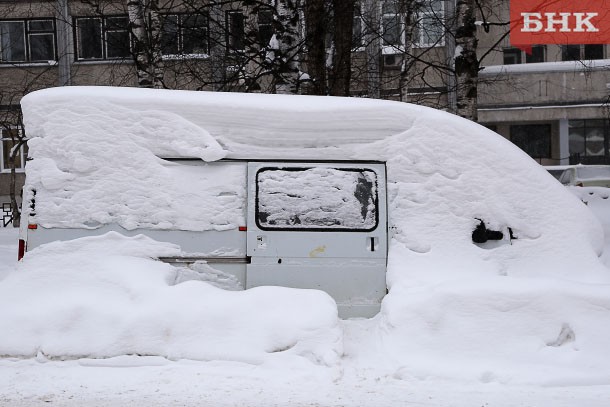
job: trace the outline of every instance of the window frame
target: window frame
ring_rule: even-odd
[[[547,51],[545,45],[533,45],[531,46],[532,50],[531,54],[528,54],[526,51],[524,60],[526,64],[537,63],[542,63],[546,62],[546,55]],[[542,61],[535,61],[529,60],[528,62],[528,58],[531,58],[530,59],[534,57],[534,49],[537,49],[541,51],[542,57]]]
[[[243,53],[245,50],[245,42],[246,38],[245,34],[246,30],[246,16],[241,8],[240,10],[225,10],[225,31],[226,29],[225,44],[226,48],[229,53]],[[231,21],[233,15],[237,15],[241,16],[242,31],[239,35],[235,35],[232,31],[232,27],[233,25]],[[238,41],[241,41],[241,47],[238,47],[234,44]]]
[[[561,60],[565,62],[574,61],[579,61],[600,60],[606,58],[606,48],[605,44],[567,44],[565,45],[560,45],[561,51]],[[587,58],[587,47],[601,47],[601,58]],[[578,46],[578,58],[566,58],[568,48],[572,47],[573,52]]]
[[[53,17],[38,17],[34,18],[10,19],[0,19],[0,23],[22,23],[22,30],[24,50],[24,60],[3,60],[3,51],[1,38],[0,34],[0,64],[15,64],[34,63],[47,64],[51,61],[57,61],[57,42],[56,19]],[[42,35],[47,36],[51,35],[52,43],[51,51],[52,53],[52,58],[40,59],[32,59],[31,36],[40,36]],[[30,28],[30,23],[35,22],[46,22],[51,22],[52,28],[48,30],[35,30]]]
[[[568,121],[568,140],[570,144],[570,148],[569,149],[570,155],[577,154],[581,157],[584,157],[593,159],[610,156],[610,123],[607,119],[601,118],[599,119],[574,119]],[[601,129],[603,140],[603,154],[588,154],[587,143],[594,143],[589,139],[592,137],[589,131],[593,129]],[[582,151],[573,151],[571,145],[572,141],[573,129],[578,130],[582,132],[582,139],[583,147]],[[601,125],[593,123],[596,121],[602,121]],[[579,121],[581,125],[576,125]]]
[[[103,37],[104,43],[105,59],[111,59],[111,60],[131,58],[133,53],[132,38],[131,32],[129,26],[129,19],[128,15],[115,15],[113,16],[105,16],[103,24]],[[108,33],[120,33],[125,32],[127,38],[128,56],[123,56],[109,57],[109,48]],[[109,19],[125,18],[127,23],[124,29],[122,29],[119,27],[115,27],[108,23]]]
[[[300,166],[296,167],[266,166],[257,169],[254,181],[255,186],[254,207],[254,219],[257,228],[263,231],[282,232],[324,232],[328,233],[339,232],[360,232],[367,233],[376,230],[379,226],[380,221],[379,214],[379,176],[378,172],[365,166],[360,168],[342,167],[332,167]],[[312,227],[308,228],[300,227],[271,227],[261,224],[259,217],[260,213],[259,208],[259,174],[265,171],[304,171],[316,168],[326,168],[348,172],[364,172],[366,171],[374,173],[374,189],[375,193],[372,199],[375,206],[374,215],[374,225],[369,228],[359,228],[339,227],[335,228],[329,227]]]
[[[165,13],[161,15],[161,48],[161,53],[164,58],[181,57],[191,58],[200,57],[207,57],[210,53],[210,20],[209,13]],[[188,30],[205,30],[202,36],[204,40],[202,44],[205,48],[204,52],[185,52],[185,47]],[[176,38],[172,40],[172,46],[175,46],[176,52],[166,52],[163,37],[167,32],[165,29],[165,21],[169,18],[175,18],[175,34]],[[202,17],[204,22],[203,26],[191,27],[187,27],[186,22],[188,19],[194,17]]]
[[[529,55],[526,51],[519,48],[513,47],[505,47],[502,49],[503,57],[503,65],[517,65],[524,64],[541,63],[545,62],[546,58],[546,49],[545,45],[531,45],[532,51]],[[530,60],[534,57],[534,50],[541,52],[542,61],[534,61]],[[517,62],[509,63],[506,62],[506,58],[510,52],[511,54],[516,57]]]
[[[522,52],[519,48],[511,47],[506,47],[502,49],[503,59],[503,65],[515,65],[522,64],[523,59],[522,58]],[[515,58],[515,62],[507,63],[507,58],[512,58],[514,57]]]
[[[516,124],[510,125],[509,131],[510,137],[510,141],[519,148],[527,154],[534,159],[546,159],[552,157],[552,128],[551,124],[547,123],[537,123],[533,124]],[[529,151],[524,148],[526,146],[519,143],[522,140],[515,140],[517,134],[514,134],[513,131],[517,132],[518,128],[522,128],[524,132],[531,133],[534,127],[543,128],[545,129],[547,134],[543,135],[546,136],[541,140],[546,148],[542,155],[538,156],[534,156]],[[531,137],[527,137],[527,141],[530,141]]]
[[[562,45],[560,46],[561,52],[561,61],[568,62],[573,61],[577,61],[581,60],[581,46],[577,44],[568,44],[566,45]],[[578,53],[578,57],[574,59],[572,54],[573,54],[576,49],[575,47],[577,47]]]
[[[11,151],[14,146],[15,142],[19,141],[22,134],[22,129],[18,127],[12,127],[8,128],[4,128],[0,129],[0,173],[10,173],[12,168],[5,168],[5,166],[9,166],[10,164],[4,160],[5,153],[4,148],[6,140],[13,143]],[[20,159],[20,163],[16,163],[15,168],[15,172],[24,172],[27,159],[28,150],[27,143],[27,138],[24,143],[20,147],[19,157]],[[5,136],[5,132],[9,131],[16,131],[18,135],[16,139],[9,136]]]
[[[362,15],[362,6],[358,1],[354,6],[354,10],[352,30],[352,49],[357,51],[365,49],[365,23],[364,19]],[[356,27],[358,27],[358,33],[356,33]]]
[[[114,61],[128,60],[132,58],[133,48],[132,39],[132,35],[129,28],[129,19],[128,15],[123,14],[119,15],[89,16],[77,16],[73,17],[74,56],[76,62],[97,61],[103,61],[107,60]],[[82,20],[99,20],[100,24],[100,29],[99,38],[101,49],[101,56],[85,58],[81,56],[81,49],[82,39],[80,31],[81,23]],[[128,40],[129,55],[125,56],[108,57],[109,51],[108,32],[127,32]],[[107,22],[107,21],[114,18],[125,18],[127,23],[124,29],[118,29]]]
[[[384,12],[384,6],[388,3],[394,3],[394,7],[398,7],[398,0],[386,0],[379,3],[380,11],[379,15],[380,21],[380,30],[381,36],[380,41],[382,50],[382,54],[393,54],[400,53],[405,51],[405,16],[399,9],[395,9],[394,12]],[[387,19],[395,19],[397,22],[397,29],[399,30],[398,37],[398,44],[392,44],[386,41],[386,26],[385,21]]]
[[[446,11],[445,0],[424,0],[422,3],[423,7],[415,12],[415,18],[417,19],[414,23],[413,39],[412,42],[414,48],[426,48],[441,47],[445,46],[445,42],[446,30],[444,25],[446,18]],[[425,42],[424,37],[427,31],[422,28],[430,26],[423,23],[426,18],[431,18],[434,22],[436,27],[437,23],[442,32],[439,41],[433,42]],[[440,10],[435,11],[432,5],[433,2],[437,2],[441,5]]]
[[[272,37],[275,35],[274,20],[274,10],[270,8],[268,9],[263,9],[259,10],[256,17],[257,21],[257,37],[258,45],[262,48],[268,47]],[[267,29],[271,35],[270,35],[268,41],[264,38],[263,34]],[[269,21],[261,21],[266,20],[269,15],[271,17]],[[266,30],[262,30],[263,26]],[[268,16],[264,18],[261,16]]]
[[[604,44],[583,44],[582,49],[582,54],[583,60],[600,60],[605,58],[606,51],[605,47],[606,48]],[[591,47],[593,46],[597,46],[601,47],[601,57],[599,58],[587,58],[587,47]]]

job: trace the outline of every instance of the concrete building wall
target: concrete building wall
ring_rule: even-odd
[[[542,45],[543,62],[532,63],[525,51],[519,51],[509,43],[508,25],[491,25],[487,34],[482,24],[479,28],[479,56],[483,58],[479,89],[479,121],[509,139],[519,131],[530,128],[531,145],[522,147],[533,156],[540,152],[536,143],[548,144],[543,141],[547,136],[546,130],[542,136],[538,131],[546,125],[550,126],[550,147],[544,157],[534,157],[544,164],[593,163],[610,163],[610,112],[608,105],[610,98],[610,57],[608,45],[578,46],[576,61],[562,55],[562,46],[558,44]],[[485,11],[489,22],[509,22],[509,0],[487,0]],[[522,132],[516,144],[523,146],[526,141]],[[516,60],[521,63],[503,65]],[[602,52],[588,52],[594,49]],[[505,61],[505,52],[509,57]]]

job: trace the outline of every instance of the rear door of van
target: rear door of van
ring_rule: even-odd
[[[341,317],[368,317],[377,313],[386,290],[387,233],[386,186],[386,171],[384,163],[344,162],[249,162],[248,166],[247,253],[251,261],[247,266],[246,288],[265,285],[279,285],[288,287],[321,289],[329,293],[337,302]]]

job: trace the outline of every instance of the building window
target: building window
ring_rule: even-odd
[[[274,33],[273,20],[273,10],[261,10],[258,14],[258,39],[260,47],[267,47]]]
[[[232,51],[241,51],[244,49],[245,29],[245,21],[243,12],[239,11],[228,11],[226,15],[226,29],[227,35],[226,40],[227,48]]]
[[[517,48],[504,48],[503,51],[503,61],[504,65],[521,64],[522,61],[521,56],[521,50]]]
[[[587,60],[596,60],[603,59],[604,57],[604,45],[600,44],[585,44],[584,47],[584,59]]]
[[[562,57],[562,61],[576,61],[581,59],[580,56],[580,45],[562,45],[561,48]]]
[[[115,59],[126,58],[131,55],[130,46],[130,40],[128,28],[129,22],[127,16],[115,16],[111,17],[79,17],[75,19],[77,58],[78,60],[99,59]]]
[[[128,28],[129,22],[127,17],[109,17],[104,20],[105,26],[105,37],[104,37],[106,56],[108,58],[125,58],[131,56],[130,43],[130,38]]]
[[[352,34],[352,48],[356,49],[360,48],[364,46],[364,42],[363,27],[364,26],[362,16],[361,9],[361,5],[357,3],[354,7],[353,25]]]
[[[526,64],[527,63],[539,63],[545,61],[545,47],[541,45],[535,45],[530,47],[530,49],[526,51],[522,51],[521,49],[517,48],[503,48],[503,65],[521,64],[524,60]]]
[[[444,39],[444,0],[429,0],[422,3],[417,14],[417,21],[414,28],[413,37],[414,46],[419,47],[425,47],[442,46],[445,44]]]
[[[396,1],[389,0],[382,3],[382,46],[387,48],[394,49],[397,51],[401,49],[404,44],[404,25],[403,21],[404,17],[399,12],[399,7]]]
[[[34,19],[30,20],[22,20],[0,21],[0,62],[44,62],[56,60],[56,50],[55,24],[53,19]]]
[[[510,140],[517,146],[533,158],[551,158],[551,124],[533,124],[531,125],[510,125]]]
[[[10,157],[14,147],[19,144],[20,138],[20,133],[18,129],[2,129],[0,133],[1,134],[0,141],[0,172],[7,172],[11,171],[11,164]],[[22,169],[24,168],[27,155],[27,145],[25,144],[20,146],[16,156],[15,157],[15,169]]]
[[[526,63],[540,63],[545,62],[545,47],[542,45],[534,45],[533,47],[532,45],[530,52],[526,52],[525,55],[525,59]]]
[[[570,155],[574,155],[591,159],[586,161],[593,163],[592,161],[604,162],[603,157],[607,155],[608,147],[607,148],[608,138],[608,121],[601,119],[595,119],[593,120],[571,120],[568,122],[569,128],[569,147]]]
[[[562,60],[565,61],[594,60],[604,59],[604,45],[600,44],[586,44],[584,45],[565,45],[561,46],[562,54]]]
[[[164,15],[162,18],[162,34],[161,45],[163,55],[197,55],[209,53],[209,32],[208,28],[209,20],[207,15],[201,14],[184,15],[174,14],[172,15]]]

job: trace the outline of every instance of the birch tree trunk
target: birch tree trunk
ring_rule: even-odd
[[[416,67],[410,63],[409,52],[412,52],[413,42],[413,34],[416,22],[415,15],[417,3],[415,0],[404,0],[401,4],[400,12],[405,15],[404,44],[404,52],[401,53],[401,63],[399,79],[399,83],[400,101],[407,102],[408,100],[408,90],[410,79],[410,71]]]
[[[130,29],[135,39],[133,52],[137,70],[138,86],[149,88],[163,88],[163,65],[161,47],[161,23],[159,13],[159,5],[158,0],[127,0],[127,5]]]
[[[277,14],[282,28],[281,32],[276,33],[276,37],[279,43],[279,52],[280,64],[278,76],[276,80],[276,92],[280,94],[294,94],[298,93],[299,87],[299,79],[300,71],[298,55],[301,49],[300,45],[301,41],[299,33],[299,23],[301,17],[298,5],[298,0],[277,0],[276,5]]]
[[[456,91],[456,114],[460,116],[476,122],[478,120],[477,107],[477,92],[479,65],[476,53],[477,45],[475,18],[475,0],[458,0],[456,4],[456,31],[455,40],[456,44],[455,59]]]

